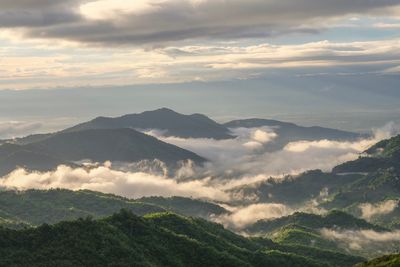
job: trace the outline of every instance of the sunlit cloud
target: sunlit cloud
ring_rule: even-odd
[[[273,219],[288,215],[294,212],[292,209],[282,204],[273,203],[265,204],[253,204],[248,206],[242,207],[237,207],[231,208],[231,213],[220,216],[214,218],[215,221],[224,225],[227,227],[232,228],[241,229],[258,221],[261,220]]]
[[[264,76],[271,72],[283,72],[290,70],[293,76],[297,73],[304,75],[305,68],[310,74],[324,72],[335,75],[332,69],[344,65],[349,73],[362,75],[364,67],[374,68],[376,72],[368,74],[377,75],[389,74],[396,72],[396,68],[400,63],[400,40],[394,40],[341,43],[335,43],[327,41],[307,43],[296,45],[280,45],[262,44],[254,46],[193,46],[173,47],[145,50],[138,48],[128,49],[107,48],[103,49],[70,47],[56,49],[38,45],[29,52],[24,48],[17,45],[2,47],[0,53],[7,56],[2,58],[1,63],[0,89],[20,89],[36,87],[77,86],[88,85],[92,86],[141,84],[156,83],[180,83],[194,81],[211,81],[237,79],[250,79],[256,76]]]
[[[64,188],[74,190],[86,189],[108,193],[111,193],[131,198],[138,198],[148,196],[162,196],[166,197],[175,196],[180,196],[209,199],[214,200],[225,201],[229,200],[229,195],[222,191],[207,185],[207,180],[200,180],[181,182],[165,176],[142,172],[124,172],[111,169],[111,164],[108,163],[103,165],[92,168],[73,168],[66,166],[59,166],[56,170],[48,172],[28,172],[22,169],[18,169],[0,180],[0,186],[4,188],[24,190],[33,188],[42,190],[56,188]]]
[[[385,231],[379,232],[372,230],[344,230],[326,229],[322,229],[321,232],[322,236],[330,240],[338,242],[339,246],[347,250],[352,251],[370,251],[371,255],[392,253],[394,248],[398,247],[400,240],[400,231],[391,231],[393,232]]]
[[[390,214],[392,212],[397,208],[399,204],[399,200],[388,200],[383,202],[374,204],[368,203],[363,203],[359,205],[360,210],[361,208],[362,215],[361,215],[364,219],[368,220],[375,216],[378,216]]]

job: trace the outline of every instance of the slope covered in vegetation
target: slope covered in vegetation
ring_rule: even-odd
[[[43,225],[37,228],[31,228],[22,230],[0,229],[0,266],[156,266],[285,266],[351,266],[363,259],[342,254],[340,258],[335,253],[325,252],[323,260],[318,260],[318,256],[311,253],[295,253],[265,246],[259,242],[239,236],[226,230],[222,226],[199,219],[186,218],[181,216],[169,213],[158,213],[140,217],[134,215],[130,212],[122,210],[121,212],[102,220],[83,219],[67,222],[62,222],[55,225]]]
[[[96,218],[109,216],[121,209],[126,209],[131,211],[137,215],[144,215],[150,213],[166,211],[172,211],[184,215],[200,217],[205,217],[210,216],[215,213],[219,214],[227,211],[214,204],[188,198],[145,198],[138,200],[133,200],[109,194],[105,194],[86,190],[82,191],[73,191],[61,189],[55,189],[53,190],[5,191],[0,191],[0,225],[11,227],[19,227],[25,225],[39,225],[43,223],[53,224],[65,220],[72,220],[77,218],[90,216]]]

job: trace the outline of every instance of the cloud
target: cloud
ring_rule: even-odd
[[[393,245],[398,247],[400,240],[400,231],[384,232],[378,232],[371,230],[357,230],[359,231],[347,230],[339,231],[325,228],[321,230],[322,236],[331,240],[339,242],[340,246],[341,246],[349,250],[353,250],[357,251],[366,250],[369,248],[374,252],[371,253],[377,253],[381,254],[393,252]]]
[[[300,207],[294,208],[281,203],[262,203],[252,204],[245,206],[236,206],[222,205],[231,213],[213,217],[214,221],[222,224],[226,227],[231,229],[240,230],[261,220],[270,220],[290,215],[296,212],[302,212],[318,214],[325,214],[327,211],[318,207],[318,206],[328,195],[327,189],[323,189],[320,193],[319,197],[312,199]],[[232,195],[231,199],[245,200],[246,197]]]
[[[274,129],[269,127],[251,128],[241,128],[231,129],[237,138],[228,140],[201,139],[169,137],[165,137],[154,131],[149,133],[164,141],[192,151],[210,160],[204,169],[196,169],[195,173],[202,174],[217,179],[217,187],[227,190],[238,186],[251,184],[267,180],[272,176],[278,178],[288,174],[295,175],[311,169],[321,169],[325,171],[329,171],[338,164],[358,158],[362,152],[379,141],[389,137],[398,131],[393,123],[375,131],[375,137],[353,141],[337,141],[327,140],[290,142],[281,150],[273,152],[268,151],[268,146],[271,141],[279,138]]]
[[[160,83],[180,83],[192,81],[206,81],[248,79],[267,77],[273,81],[277,80],[279,84],[270,87],[279,86],[288,82],[288,87],[299,86],[297,77],[324,76],[333,76],[333,82],[339,83],[337,76],[352,75],[359,82],[350,84],[355,87],[363,86],[364,76],[369,75],[382,79],[395,72],[400,60],[400,39],[343,43],[326,41],[289,45],[275,45],[264,43],[257,45],[244,45],[239,43],[210,45],[212,44],[171,46],[145,50],[138,48],[128,49],[108,46],[101,49],[71,46],[52,40],[50,44],[30,42],[23,40],[16,41],[19,46],[14,44],[0,48],[0,55],[3,55],[0,68],[0,88],[20,88],[93,85],[91,86]],[[326,84],[318,85],[322,81],[318,78],[312,82],[313,86],[329,86]],[[26,47],[27,43],[31,50],[27,56]],[[16,35],[12,32],[4,38]],[[95,64],[100,59],[103,64]],[[346,82],[343,86],[349,86]]]
[[[377,137],[353,142],[323,141],[301,141],[289,143],[281,150],[274,152],[269,152],[266,148],[275,138],[279,138],[272,127],[231,129],[238,138],[226,140],[202,139],[188,139],[158,136],[164,132],[154,130],[149,132],[162,140],[193,151],[211,160],[206,166],[197,166],[190,162],[183,163],[176,171],[168,170],[165,164],[160,161],[143,161],[136,163],[127,163],[115,162],[111,165],[107,164],[85,163],[84,167],[75,169],[65,166],[59,166],[56,170],[42,173],[38,172],[28,172],[22,169],[18,169],[9,175],[0,179],[0,186],[7,188],[16,188],[22,190],[32,188],[40,189],[59,188],[66,188],[74,190],[87,189],[126,196],[133,198],[145,196],[178,196],[204,198],[213,201],[228,203],[241,203],[245,200],[252,204],[259,201],[258,196],[237,191],[231,189],[241,186],[256,186],[258,182],[265,181],[274,177],[278,179],[285,174],[297,174],[310,169],[320,168],[327,170],[344,161],[350,160],[358,157],[359,153],[378,141]],[[221,218],[226,224],[230,224],[240,228],[257,220],[277,216],[291,212],[290,208],[278,203],[272,205],[263,204],[245,207],[236,207],[228,217]],[[327,194],[323,189],[319,197],[310,200],[302,209],[304,211],[325,212],[316,208],[319,202],[326,198]],[[392,126],[376,132],[381,137],[385,137]],[[245,214],[256,213],[253,217]],[[256,145],[249,146],[250,141]]]
[[[210,39],[229,39],[263,37],[296,32],[316,32],[324,25],[331,23],[345,17],[358,15],[381,14],[400,4],[397,0],[365,1],[353,1],[339,0],[333,1],[303,0],[294,2],[289,0],[276,1],[254,0],[247,1],[235,0],[205,0],[201,1],[191,0],[139,0],[131,1],[111,0],[29,1],[25,0],[14,3],[7,1],[1,1],[0,24],[4,27],[22,27],[25,36],[33,38],[54,38],[74,41],[82,43],[111,44],[132,44],[161,43],[201,38]]]
[[[8,139],[16,137],[24,136],[30,134],[31,134],[43,127],[42,123],[29,122],[11,121],[9,122],[0,122],[0,139]]]
[[[108,193],[111,193],[131,198],[138,198],[148,196],[165,196],[163,197],[178,196],[200,198],[224,201],[229,200],[229,195],[221,190],[207,185],[207,180],[196,180],[183,182],[179,182],[165,176],[157,175],[141,172],[124,172],[110,169],[110,163],[105,165],[92,168],[73,168],[65,166],[59,166],[55,171],[47,172],[28,172],[22,169],[15,170],[14,172],[4,177],[0,181],[0,186],[9,189],[25,190],[30,188],[39,189],[64,188],[74,190],[86,189]]]
[[[56,0],[53,1],[49,0],[44,0],[34,1],[30,0],[12,1],[2,0],[0,3],[1,10],[0,11],[0,28],[12,28],[17,27],[38,28],[68,23],[75,23],[80,20],[80,16],[74,12],[72,7],[84,1],[74,0],[68,0],[64,1]]]
[[[375,27],[381,29],[390,29],[388,30],[400,29],[400,23],[377,23],[373,25]]]
[[[368,220],[375,216],[391,214],[389,213],[393,212],[399,205],[399,200],[390,200],[375,204],[367,203],[363,203],[358,206],[361,210],[362,214],[362,218]]]
[[[263,204],[253,204],[248,206],[231,208],[231,213],[220,216],[214,218],[214,222],[215,221],[224,225],[229,228],[239,229],[239,230],[260,220],[272,219],[277,218],[291,214],[293,211],[292,209],[282,204],[276,203],[270,203],[266,204],[262,203]]]

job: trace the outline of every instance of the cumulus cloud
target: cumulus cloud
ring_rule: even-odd
[[[322,236],[328,239],[338,242],[340,246],[348,250],[358,251],[365,250],[371,250],[371,255],[378,254],[390,253],[395,251],[398,247],[400,240],[400,231],[384,232],[378,232],[371,230],[360,230],[356,231],[350,230],[346,230],[340,231],[326,228],[321,230]]]
[[[374,204],[368,203],[363,203],[358,206],[361,210],[362,214],[362,218],[368,220],[375,216],[391,214],[389,213],[393,212],[399,205],[399,200],[388,200],[383,202]]]
[[[239,229],[239,230],[260,220],[272,219],[277,218],[291,214],[293,211],[292,209],[282,204],[276,203],[270,203],[266,204],[262,203],[260,204],[253,204],[248,206],[240,207],[235,207],[230,209],[231,213],[220,216],[214,218],[215,221],[224,225],[227,227],[232,228]]]
[[[0,122],[0,139],[7,139],[11,138],[18,137],[34,133],[36,131],[42,127],[42,123],[30,122],[10,121],[8,122]]]
[[[397,0],[367,1],[350,1],[342,0],[330,1],[308,0],[296,1],[284,0],[279,2],[260,0],[243,1],[239,0],[204,0],[200,1],[192,0],[139,0],[131,1],[109,0],[85,0],[51,1],[17,1],[13,3],[6,1],[1,1],[0,24],[4,27],[23,27],[25,36],[45,38],[57,38],[86,43],[136,44],[166,42],[199,38],[214,38],[218,39],[262,37],[293,32],[316,32],[323,25],[347,16],[375,14],[380,14],[400,4]]]
[[[165,196],[163,197],[178,196],[200,198],[224,201],[230,200],[228,194],[216,188],[207,185],[207,179],[181,182],[165,176],[151,174],[143,172],[127,172],[112,170],[110,164],[108,163],[101,166],[90,168],[73,168],[65,166],[60,166],[54,171],[39,173],[41,172],[28,172],[22,169],[15,170],[14,172],[4,177],[0,181],[0,187],[11,189],[25,190],[30,188],[39,189],[64,188],[74,190],[86,189],[108,193],[111,193],[131,198],[138,198],[148,196]]]

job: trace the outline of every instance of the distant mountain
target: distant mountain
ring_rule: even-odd
[[[145,197],[136,200],[140,202],[147,203],[155,205],[162,207],[167,210],[180,214],[187,216],[199,217],[203,218],[208,219],[216,215],[220,215],[229,213],[226,209],[216,204],[200,200],[190,199],[192,198],[176,197],[165,198],[163,197]]]
[[[246,119],[242,120],[235,120],[222,124],[228,128],[252,128],[269,127],[277,134],[277,138],[267,145],[272,150],[282,149],[288,143],[301,140],[308,141],[321,140],[325,139],[330,140],[356,140],[362,137],[366,137],[366,135],[334,129],[314,126],[312,127],[307,127],[299,126],[293,123],[283,122],[275,120],[261,119]]]
[[[110,217],[99,220],[85,219],[69,222],[64,222],[54,225],[44,225],[39,227],[15,231],[10,229],[0,228],[0,266],[137,266],[146,267],[169,266],[218,267],[222,266],[255,267],[269,266],[274,267],[282,266],[291,267],[297,266],[312,267],[333,266],[342,267],[351,266],[364,259],[334,252],[324,251],[317,252],[313,248],[308,251],[307,247],[294,251],[286,252],[284,246],[279,251],[276,246],[270,248],[262,243],[271,244],[271,242],[254,241],[225,230],[222,226],[199,219],[187,218],[170,213],[159,213],[138,217],[124,210]]]
[[[91,160],[95,162],[113,161],[124,162],[135,162],[143,160],[149,160],[158,159],[168,164],[175,165],[178,161],[187,160],[192,160],[197,163],[203,163],[205,159],[191,152],[161,141],[155,138],[131,129],[94,129],[90,130],[84,130],[77,132],[63,132],[55,134],[43,140],[36,142],[24,145],[4,144],[0,146],[0,168],[0,173],[4,174],[14,167],[19,166],[34,170],[42,170],[51,169],[62,163],[69,164],[74,161],[87,160]]]
[[[145,130],[158,129],[166,136],[174,136],[184,138],[210,138],[218,140],[236,138],[229,129],[242,127],[247,128],[271,127],[277,133],[278,137],[266,146],[271,150],[276,150],[280,149],[290,142],[302,140],[310,141],[326,139],[331,140],[355,140],[362,137],[367,137],[368,135],[315,126],[313,127],[307,127],[299,126],[293,123],[283,122],[275,120],[261,119],[255,119],[235,120],[221,125],[204,115],[200,114],[185,115],[166,108],[163,108],[152,111],[148,111],[137,114],[130,114],[115,118],[107,117],[98,117],[90,121],[79,124],[61,131],[62,132],[72,132],[93,129],[108,129],[129,128],[136,129],[141,131]],[[48,134],[36,134],[8,141],[17,144],[24,145],[29,143],[42,141],[55,134],[50,133]],[[0,139],[0,143],[5,141]]]
[[[163,108],[152,111],[148,111],[138,114],[130,114],[115,118],[99,117],[91,121],[83,123],[67,129],[63,131],[65,132],[80,131],[90,129],[104,129],[127,128],[131,128],[144,130],[149,129],[155,129],[162,130],[166,136],[175,136],[185,138],[202,138],[225,139],[234,138],[229,133],[228,129],[207,117],[201,114],[183,115],[167,108]]]
[[[64,189],[56,189],[52,190],[38,190],[16,191],[0,191],[0,226],[6,226],[16,228],[25,225],[36,226],[45,223],[51,224],[66,220],[71,220],[89,216],[99,218],[109,216],[121,209],[129,210],[139,216],[155,212],[172,211],[181,215],[208,218],[214,215],[219,215],[229,212],[218,205],[194,199],[178,197],[168,198],[156,197],[158,198],[145,198],[134,200],[110,194],[107,194],[85,190],[77,191],[72,191]]]
[[[50,155],[70,161],[77,161],[85,159],[90,159],[97,162],[103,162],[107,160],[113,161],[130,162],[134,162],[146,159],[158,159],[168,163],[176,163],[177,161],[190,159],[196,162],[204,162],[203,158],[191,152],[161,141],[155,138],[131,129],[92,129],[90,130],[84,130],[77,132],[63,132],[39,142],[29,144],[25,146],[28,150],[40,151]]]
[[[18,167],[22,167],[31,170],[42,171],[46,171],[51,170],[61,164],[71,166],[78,166],[75,164],[56,157],[47,154],[40,151],[36,151],[26,147],[7,143],[0,145],[0,176],[5,175],[13,171]]]
[[[318,230],[324,228],[350,229],[354,230],[357,229],[370,230],[383,231],[388,229],[366,222],[365,220],[354,217],[351,215],[341,211],[334,210],[323,216],[321,215],[298,212],[291,215],[271,220],[261,220],[252,225],[245,230],[249,233],[269,233],[274,232],[285,226],[292,225],[308,228],[314,230]]]
[[[347,176],[338,175],[331,173],[325,173],[320,170],[311,170],[298,175],[289,175],[283,178],[277,179],[272,178],[265,181],[254,184],[249,184],[231,189],[231,193],[247,196],[257,197],[259,202],[274,203],[283,203],[289,205],[301,206],[311,199],[321,198],[323,194],[332,194],[334,193],[344,186],[359,179],[364,176],[360,174],[345,175]]]

